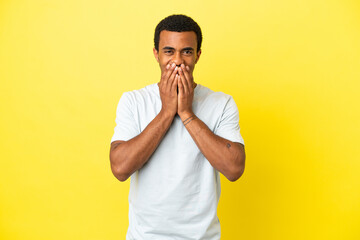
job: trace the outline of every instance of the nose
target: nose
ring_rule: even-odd
[[[172,58],[172,62],[173,62],[178,66],[180,66],[183,62],[184,64],[182,57],[181,58],[181,53],[177,52],[174,54],[173,60]]]

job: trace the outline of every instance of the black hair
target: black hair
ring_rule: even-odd
[[[178,32],[190,31],[194,31],[196,33],[197,39],[197,52],[201,49],[202,37],[202,33],[199,25],[191,18],[185,15],[179,14],[175,14],[169,16],[165,18],[159,22],[155,29],[154,41],[154,45],[156,50],[159,51],[160,32],[164,30]]]

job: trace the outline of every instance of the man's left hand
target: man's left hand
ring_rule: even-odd
[[[178,96],[178,105],[177,112],[181,119],[189,117],[193,114],[192,109],[192,105],[194,93],[193,84],[193,77],[189,70],[191,69],[187,66],[181,64],[180,68],[178,68],[179,77],[177,77],[177,82],[179,91]]]

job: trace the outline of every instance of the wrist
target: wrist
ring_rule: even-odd
[[[166,119],[164,120],[169,119],[170,121],[170,119],[172,120],[175,116],[176,112],[174,113],[167,111],[166,111],[163,109],[161,109],[159,113],[160,114],[158,114],[161,119]]]
[[[185,111],[187,112],[178,113],[179,116],[183,122],[193,116],[195,116],[195,114],[191,111]]]

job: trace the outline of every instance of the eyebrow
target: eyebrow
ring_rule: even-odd
[[[165,48],[161,48],[164,50],[175,50],[175,48],[168,46],[163,47]],[[186,47],[180,50],[190,50],[194,51],[195,50],[191,47]]]

